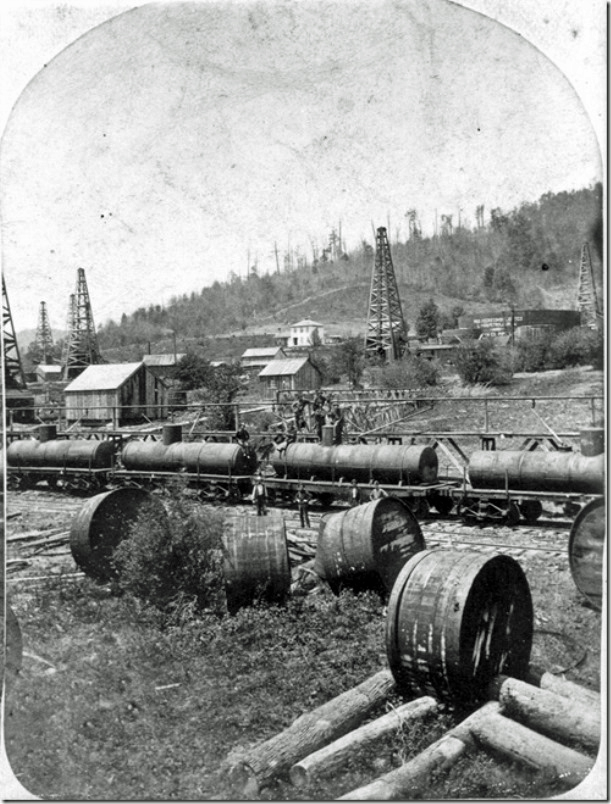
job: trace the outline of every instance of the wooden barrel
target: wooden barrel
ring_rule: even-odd
[[[57,438],[57,424],[42,424],[37,429],[38,438],[39,442],[46,442]]]
[[[602,610],[603,582],[603,561],[606,533],[605,500],[593,500],[582,509],[575,519],[570,532],[568,549],[569,553],[569,564],[572,577],[578,589],[598,611]]]
[[[223,536],[225,585],[228,611],[232,614],[244,606],[249,605],[258,600],[264,600],[268,602],[282,602],[289,592],[291,579],[287,541],[284,519],[279,516],[255,516],[243,515],[226,519]]]
[[[115,573],[112,563],[112,556],[115,549],[121,541],[129,536],[130,530],[141,515],[148,512],[157,521],[168,523],[166,511],[160,500],[146,491],[136,488],[123,488],[103,493],[90,498],[73,519],[70,532],[70,546],[74,560],[85,573],[97,580],[109,581]]]
[[[528,669],[533,633],[533,608],[529,586],[523,571],[517,561],[506,555],[487,556],[477,553],[445,551],[421,551],[405,565],[395,583],[389,600],[386,624],[386,645],[389,665],[399,688],[412,696],[431,695],[447,701],[471,703],[485,699],[487,684],[499,673],[523,679]]]
[[[168,446],[172,444],[182,442],[182,424],[172,423],[170,424],[164,424],[162,431],[162,441],[163,445]]]
[[[582,456],[591,457],[604,453],[605,431],[603,427],[591,427],[589,428],[583,428],[580,432],[580,448]]]
[[[318,537],[314,569],[319,576],[328,582],[336,593],[342,585],[356,590],[369,589],[390,592],[401,569],[412,556],[425,549],[425,543],[418,521],[410,509],[402,500],[391,496],[367,503],[327,517],[321,523]]]

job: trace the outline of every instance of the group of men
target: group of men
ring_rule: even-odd
[[[310,527],[310,522],[308,509],[312,496],[306,489],[304,485],[300,482],[295,496],[294,501],[298,508],[300,519],[300,523],[302,528]],[[267,494],[265,484],[261,475],[258,475],[255,480],[251,499],[256,506],[257,516],[265,515],[267,511]],[[349,497],[351,507],[359,505],[363,502],[361,489],[355,479],[351,482]],[[386,490],[379,486],[379,482],[375,481],[369,496],[370,501],[374,501],[388,496]]]

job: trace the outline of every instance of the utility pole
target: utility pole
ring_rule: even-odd
[[[389,245],[386,228],[379,227],[376,234],[376,250],[371,283],[367,332],[365,340],[365,349],[367,353],[383,357],[388,361],[394,361],[401,357],[407,345],[407,327],[403,316],[396,278]]]
[[[41,301],[40,305],[38,323],[35,342],[38,348],[42,354],[41,363],[46,364],[51,363],[51,351],[53,347],[53,339],[49,321],[45,302]]]
[[[62,375],[64,380],[70,380],[77,376],[89,365],[103,363],[99,350],[91,306],[84,270],[80,267],[77,271],[77,281],[75,294],[71,297],[69,315],[70,324],[66,354]]]
[[[581,326],[596,329],[598,325],[597,319],[600,314],[593,273],[589,247],[587,242],[582,247],[579,272],[579,279],[577,299],[577,304],[581,319]]]
[[[5,279],[2,275],[2,308],[4,369],[4,390],[27,390],[27,384],[16,337],[6,288]]]

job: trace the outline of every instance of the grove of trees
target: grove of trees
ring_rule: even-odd
[[[466,215],[458,225],[450,225],[452,215],[445,215],[445,224],[435,236],[423,237],[419,225],[410,225],[407,239],[391,238],[391,249],[401,297],[409,300],[414,290],[436,298],[446,296],[458,302],[439,311],[441,324],[457,320],[452,308],[460,310],[468,302],[477,302],[534,307],[548,307],[548,295],[565,288],[575,294],[581,246],[590,241],[597,286],[602,289],[602,185],[580,190],[545,194],[535,203],[525,203],[513,210],[492,209],[485,224],[482,204],[474,212],[477,224],[471,228]],[[119,323],[111,321],[99,328],[100,349],[121,347],[127,350],[146,347],[147,342],[164,338],[171,329],[182,337],[196,339],[245,328],[249,323],[268,321],[271,328],[293,322],[296,305],[310,297],[316,297],[317,317],[323,320],[366,317],[373,256],[373,246],[365,240],[351,252],[326,251],[317,257],[283,260],[284,271],[271,275],[250,272],[248,278],[229,275],[228,280],[173,299],[167,306],[151,305],[123,315]],[[432,331],[432,317],[425,328]],[[418,211],[411,210],[414,222]]]

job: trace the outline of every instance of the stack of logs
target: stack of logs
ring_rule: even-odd
[[[367,785],[345,794],[340,800],[381,800],[408,799],[425,790],[432,773],[448,769],[467,752],[480,748],[532,769],[546,769],[572,787],[584,779],[592,769],[595,760],[563,743],[579,744],[587,750],[596,749],[600,741],[600,695],[574,683],[531,669],[528,682],[498,675],[490,685],[488,701],[414,758]],[[440,704],[430,696],[417,698],[364,725],[367,718],[386,701],[396,686],[391,672],[385,670],[294,721],[290,727],[236,759],[228,758],[227,767],[230,783],[248,797],[255,796],[275,779],[288,777],[293,785],[300,788],[338,770],[360,749],[374,750],[381,740],[437,710]]]

